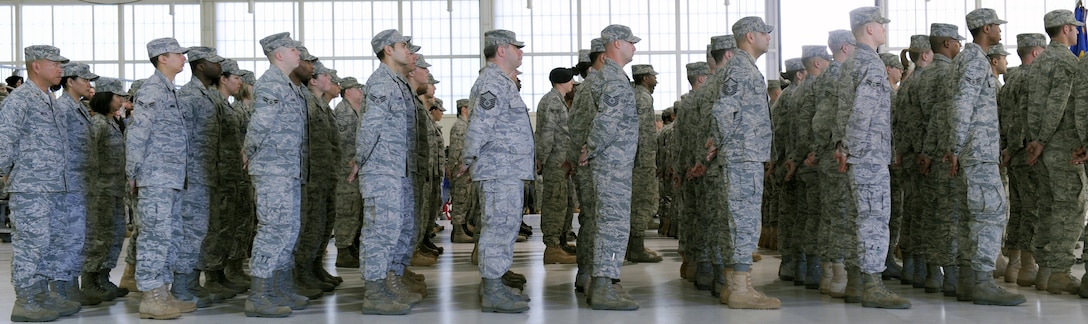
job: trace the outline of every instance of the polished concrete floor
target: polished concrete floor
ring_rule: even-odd
[[[753,283],[766,294],[783,299],[783,309],[765,311],[728,309],[705,291],[699,291],[678,276],[680,259],[676,252],[677,241],[648,233],[647,246],[663,254],[666,261],[655,264],[625,264],[621,283],[641,305],[641,310],[626,312],[589,310],[581,294],[574,294],[572,287],[575,265],[542,265],[544,247],[538,230],[539,216],[530,214],[525,220],[537,230],[529,241],[517,244],[513,270],[528,276],[527,289],[532,299],[530,311],[523,314],[493,314],[480,312],[476,292],[479,279],[477,268],[469,263],[470,244],[449,244],[449,229],[439,235],[438,241],[446,250],[435,267],[413,268],[426,276],[430,295],[407,316],[370,316],[360,314],[362,284],[358,269],[334,268],[335,250],[330,250],[327,262],[330,271],[337,271],[346,280],[341,287],[288,318],[275,320],[248,318],[243,315],[244,297],[238,297],[226,303],[185,315],[174,323],[227,323],[258,322],[295,323],[492,323],[833,323],[1088,323],[1088,300],[1072,295],[1055,295],[1002,283],[1007,289],[1026,294],[1028,303],[1014,307],[977,306],[887,281],[889,288],[912,300],[914,308],[907,310],[885,310],[864,308],[777,280],[775,273],[781,260],[772,251],[761,251],[765,258],[754,266]],[[86,308],[82,312],[59,321],[69,323],[138,323],[138,294]],[[10,265],[0,268],[0,323],[9,319],[14,296],[10,281]],[[0,262],[10,264],[12,253],[10,244],[0,244]],[[115,283],[120,277],[124,267],[117,267],[112,274]],[[1084,273],[1083,265],[1077,265],[1074,274],[1079,277]]]

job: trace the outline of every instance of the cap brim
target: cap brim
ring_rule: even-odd
[[[775,27],[776,26],[769,25],[765,25],[765,28],[760,32],[766,33],[770,33],[774,31]]]
[[[70,61],[68,58],[58,55],[54,56],[52,56],[47,58],[47,60],[57,62],[64,64],[65,63],[69,63]]]
[[[421,46],[415,45],[410,45],[409,50],[412,53],[416,53],[420,51],[421,50]]]
[[[1084,22],[1076,21],[1075,20],[1068,23],[1069,24],[1077,26],[1083,26],[1086,24],[1082,23]]]
[[[641,41],[641,38],[637,37],[632,35],[632,36],[625,38],[624,40],[629,42],[633,44],[637,43]]]
[[[87,73],[89,74],[81,75],[79,77],[93,82],[94,81],[100,78],[100,76],[96,74],[92,73]]]
[[[997,19],[997,21],[993,23],[996,24],[1007,24],[1008,22],[1008,21],[1000,19]]]
[[[514,41],[510,43],[510,44],[519,48],[524,48],[526,43],[518,41]]]
[[[887,18],[883,17],[878,17],[875,21],[881,24],[887,24],[891,22],[891,20]]]
[[[958,40],[962,41],[966,40],[966,38],[962,36],[957,34],[954,38]]]

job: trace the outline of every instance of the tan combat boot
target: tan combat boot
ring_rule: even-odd
[[[413,266],[434,266],[437,262],[437,258],[434,257],[421,252],[418,248],[413,254],[410,263]]]
[[[34,284],[25,288],[15,287],[16,297],[10,318],[11,322],[43,322],[52,321],[57,319],[61,316],[56,311],[48,309],[44,304],[48,292],[44,281],[40,284]]]
[[[818,291],[822,294],[829,294],[831,286],[834,277],[834,263],[829,261],[825,261],[821,263],[822,271]]]
[[[869,308],[904,309],[909,309],[911,305],[910,301],[897,295],[893,292],[889,291],[884,287],[881,274],[877,273],[873,274],[864,273],[861,274],[864,284],[864,292],[862,296],[862,306]]]
[[[123,275],[120,281],[118,287],[126,289],[131,292],[138,292],[135,276],[135,265],[127,263],[126,264]]]
[[[1054,294],[1068,293],[1073,294],[1079,294],[1081,284],[1080,280],[1072,275],[1069,270],[1059,272],[1054,270],[1050,275],[1047,286],[1047,292]]]
[[[167,289],[165,284],[143,293],[142,299],[139,305],[139,317],[142,319],[174,319],[180,317],[181,311],[169,302],[168,298],[171,294]]]
[[[543,263],[546,264],[572,264],[576,263],[576,256],[568,254],[567,252],[558,246],[547,246],[544,252]]]
[[[781,307],[781,301],[776,298],[766,296],[753,288],[750,278],[750,271],[741,272],[739,271],[733,271],[731,276],[727,277],[728,289],[728,307],[734,309],[777,309]]]
[[[1053,269],[1046,267],[1040,267],[1035,278],[1035,284],[1036,290],[1040,290],[1040,291],[1048,289],[1048,282],[1052,275]]]
[[[1005,269],[1005,273],[1003,274],[1004,282],[1009,283],[1016,283],[1018,279],[1021,267],[1022,267],[1021,254],[1021,250],[1008,250],[1009,257],[1008,264]]]
[[[1020,254],[1021,262],[1021,266],[1019,270],[1020,271],[1016,280],[1016,285],[1023,287],[1030,287],[1035,285],[1035,279],[1037,276],[1039,268],[1035,261],[1033,252],[1025,251],[1022,250]]]
[[[844,263],[832,263],[832,278],[828,290],[828,295],[834,298],[844,298],[846,294],[846,288],[848,285],[848,276]]]
[[[719,300],[720,304],[728,305],[729,298],[731,294],[730,293],[730,289],[728,289],[728,283],[734,271],[731,267],[725,265],[722,271],[724,277],[726,281],[724,289],[721,289]]]

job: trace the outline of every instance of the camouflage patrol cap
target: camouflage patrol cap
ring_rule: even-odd
[[[785,61],[785,72],[791,72],[805,70],[801,58],[790,58]]]
[[[77,77],[91,81],[98,80],[99,76],[91,72],[88,64],[76,62],[70,62],[62,64],[62,77]]]
[[[674,109],[673,107],[669,107],[664,110],[661,112],[662,117],[668,116],[672,116],[674,113]]]
[[[578,63],[590,63],[590,56],[589,58],[590,51],[588,50],[582,49],[584,50],[579,50],[578,55]]]
[[[407,44],[408,48],[410,53],[417,53],[421,50],[421,46],[417,45],[414,44],[409,41]]]
[[[298,46],[297,49],[299,50],[300,54],[300,60],[309,62],[313,63],[318,61],[320,59],[319,58],[311,54],[305,46]]]
[[[782,80],[774,79],[772,80],[768,80],[767,83],[768,83],[767,88],[770,89],[777,88],[781,89],[783,85],[783,84]]]
[[[467,99],[459,99],[456,101],[456,105],[458,108],[463,107],[468,107],[469,103],[469,100]]]
[[[694,76],[706,76],[711,74],[710,71],[709,64],[706,62],[695,62],[686,64],[687,76],[691,77]]]
[[[343,79],[338,76],[338,71],[332,68],[330,74],[329,72],[330,80],[333,82],[338,84],[342,82]]]
[[[851,24],[851,28],[857,28],[867,23],[874,22],[881,24],[886,24],[890,22],[890,20],[883,16],[879,7],[861,7],[850,11],[849,14]]]
[[[633,44],[638,43],[641,39],[638,37],[634,36],[631,30],[628,26],[615,24],[605,27],[601,32],[601,38],[604,44],[607,44],[617,40],[623,40]]]
[[[880,53],[879,56],[883,63],[887,67],[891,67],[896,68],[901,70],[905,70],[900,60],[899,56],[894,54],[888,53]]]
[[[501,29],[494,29],[496,30],[491,30],[484,33],[484,43],[485,47],[506,45],[509,44],[521,48],[525,47],[525,43],[517,40],[516,38],[516,34],[512,31]]]
[[[910,45],[908,49],[909,51],[918,53],[924,51],[931,50],[931,47],[928,35],[923,35],[920,34],[916,35],[912,35],[910,38]]]
[[[119,79],[106,77],[102,77],[96,81],[95,86],[96,93],[110,93],[122,96],[128,96],[129,94],[123,90],[123,82]]]
[[[397,29],[389,29],[379,32],[371,41],[371,45],[374,52],[377,53],[382,52],[385,46],[392,46],[397,43],[403,42],[410,43],[412,38],[409,36],[403,36]]]
[[[222,72],[231,75],[237,75],[241,76],[242,72],[239,67],[236,61],[231,59],[227,59],[220,63]]]
[[[135,96],[135,95],[146,80],[147,79],[141,79],[134,81],[130,86],[128,93],[129,96]]]
[[[977,28],[992,24],[1005,24],[1009,22],[998,18],[996,11],[988,8],[979,8],[974,10],[973,10],[966,15],[966,21],[968,30],[973,30]]]
[[[190,48],[181,47],[176,39],[168,37],[164,38],[160,38],[152,40],[146,44],[146,48],[148,52],[148,57],[153,58],[166,53],[175,53],[184,54],[188,52]]]
[[[727,35],[723,35],[715,36],[711,37],[711,44],[710,46],[711,50],[731,49],[736,48],[736,41],[735,37],[731,34]]]
[[[33,45],[24,48],[24,57],[26,62],[30,62],[40,60],[46,60],[63,63],[68,63],[70,60],[60,55],[60,49],[56,47],[48,45]]]
[[[443,101],[439,98],[435,98],[435,101],[434,108],[438,109],[443,112],[447,111],[446,110],[443,106]]]
[[[605,44],[603,39],[601,38],[596,38],[592,40],[591,41],[591,46],[590,53],[601,53],[605,51]]]
[[[349,89],[353,88],[358,89],[362,89],[365,87],[360,83],[359,83],[357,79],[353,77],[346,77],[341,80],[340,85],[343,89]]]
[[[652,65],[645,64],[632,65],[632,75],[648,74],[655,75],[659,73],[654,70]]]
[[[247,84],[254,85],[256,81],[255,73],[251,71],[247,70],[241,70],[241,72],[240,76],[242,77],[242,81]]]
[[[1073,12],[1069,10],[1060,9],[1046,13],[1044,17],[1044,27],[1047,28],[1056,27],[1065,25],[1084,26],[1084,23],[1077,21]]]
[[[313,75],[315,76],[323,74],[325,74],[330,76],[336,71],[325,66],[322,62],[318,61],[313,64]]]
[[[259,42],[265,55],[269,54],[280,47],[298,48],[303,45],[300,42],[293,40],[288,32],[281,32],[262,38]]]
[[[958,26],[950,24],[942,23],[932,23],[930,27],[930,37],[950,37],[959,40],[965,40],[965,38],[959,34]]]
[[[845,30],[840,29],[829,32],[828,41],[828,46],[833,52],[837,52],[843,45],[847,44],[856,46],[856,39],[851,31]]]
[[[211,47],[203,46],[195,46],[190,48],[187,56],[190,63],[200,60],[204,60],[208,61],[212,63],[220,63],[226,59],[218,55],[216,49]]]
[[[1047,47],[1046,37],[1042,34],[1036,33],[1023,33],[1016,36],[1018,49],[1024,48],[1037,47]]]
[[[735,37],[740,36],[742,37],[748,33],[752,32],[769,33],[774,30],[774,26],[767,25],[761,17],[753,16],[749,16],[740,19],[732,25],[731,30],[734,36]]]
[[[417,57],[416,66],[419,68],[428,68],[432,66],[432,65],[427,62],[422,54],[418,54]]]
[[[440,81],[436,80],[433,76],[433,74],[428,73],[428,83],[433,84],[431,85],[440,83]]]
[[[1011,54],[1005,49],[1005,45],[998,43],[999,44],[992,45],[987,49],[986,54],[988,56],[1007,56]]]
[[[802,47],[802,60],[806,60],[810,58],[822,58],[828,60],[832,60],[831,55],[827,53],[827,49],[826,46],[820,45],[806,45]]]

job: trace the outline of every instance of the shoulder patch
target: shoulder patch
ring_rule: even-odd
[[[279,103],[279,100],[275,98],[271,97],[269,97],[261,96],[260,99],[265,103],[269,105],[275,105]]]
[[[387,101],[388,97],[385,95],[380,95],[372,94],[368,96],[367,100],[368,102],[372,102],[376,104],[381,104]]]
[[[739,83],[733,78],[731,77],[724,81],[722,85],[721,92],[727,95],[731,96],[736,94],[739,89]]]
[[[620,102],[620,99],[616,96],[614,96],[608,93],[604,93],[603,95],[602,93],[602,101],[608,106],[618,106]]]
[[[480,94],[479,98],[481,107],[486,110],[490,110],[496,106],[497,101],[497,97],[490,91]]]

